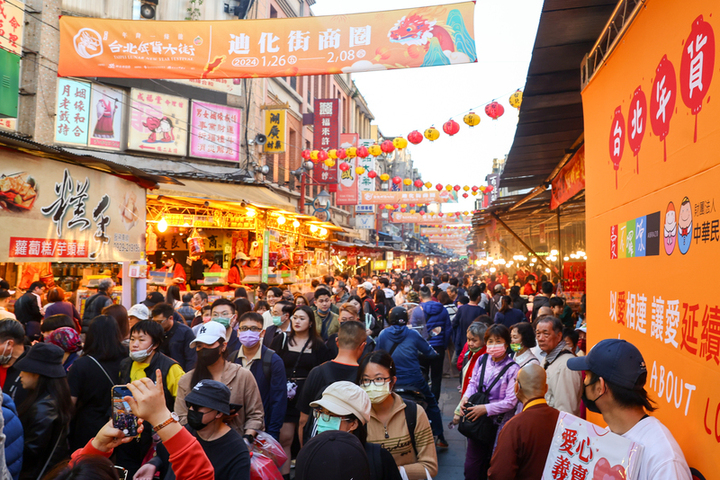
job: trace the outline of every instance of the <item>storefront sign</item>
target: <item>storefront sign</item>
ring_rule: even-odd
[[[338,159],[338,168],[340,171],[339,175],[338,190],[336,196],[336,205],[356,205],[358,202],[358,184],[357,186],[358,176],[356,169],[359,158],[356,157],[351,159]],[[346,149],[352,147],[358,147],[359,135],[355,133],[349,134],[340,134],[340,148]],[[339,167],[344,163],[349,167],[345,171]]]
[[[314,133],[313,148],[316,150],[324,150],[337,149],[339,144],[339,99],[314,99]],[[335,166],[329,167],[323,162],[317,162],[313,169],[313,178],[316,183],[331,184],[336,184],[338,180],[337,175],[338,167],[337,160]]]
[[[112,175],[43,158],[39,158],[10,150],[0,150],[0,204],[0,220],[5,227],[0,232],[0,261],[47,261],[68,259],[102,262],[140,260],[145,248],[145,190],[133,183]]]
[[[196,157],[235,162],[239,161],[240,137],[241,122],[242,118],[241,109],[220,105],[196,101],[192,101],[191,118],[190,155]]]
[[[434,191],[411,191],[407,192],[397,191],[366,191],[362,192],[362,204],[369,204],[408,204],[445,203],[451,199],[450,193],[445,190],[440,192]]]
[[[0,118],[0,130],[6,130],[15,131],[17,128],[17,119],[15,118]]]
[[[242,79],[238,78],[215,78],[213,79],[201,78],[195,79],[167,79],[177,83],[182,83],[190,86],[212,90],[234,95],[238,96],[242,96]]]
[[[672,433],[682,449],[689,464],[707,479],[717,474],[717,452],[720,441],[720,303],[713,288],[678,288],[666,279],[672,274],[689,275],[692,279],[715,278],[720,247],[720,155],[720,105],[715,97],[719,87],[717,51],[720,27],[715,0],[688,0],[680,3],[667,0],[650,0],[638,13],[617,47],[583,92],[586,148],[587,296],[598,300],[588,303],[588,347],[605,338],[623,338],[640,348],[648,370],[646,389],[659,408],[654,414]]]
[[[286,151],[287,120],[286,119],[287,113],[286,109],[267,109],[264,111],[265,119],[265,124],[264,133],[267,137],[267,141],[264,146],[265,153],[282,153]]]
[[[392,217],[391,219],[392,223],[412,223],[432,225],[438,224],[449,223],[444,217],[425,215],[407,213],[397,212],[392,212]]]
[[[359,214],[355,216],[356,220],[355,228],[359,229],[363,229],[367,230],[376,228],[376,215],[372,214]]]
[[[59,72],[60,76],[147,78],[193,78],[197,79],[267,77],[331,74],[469,63],[476,61],[473,18],[474,1],[440,6],[336,16],[316,16],[234,21],[178,21],[148,22],[66,16],[60,18],[60,57]]]
[[[0,0],[0,29],[0,49],[6,50],[18,56],[22,56],[22,48],[24,36],[24,3],[20,0]]]
[[[551,209],[555,209],[560,205],[574,196],[585,188],[585,147],[583,144],[570,160],[561,170],[552,182],[552,186]]]
[[[262,266],[261,281],[267,284],[269,272],[269,257],[270,231],[266,229],[264,232],[263,240],[262,261]]]
[[[187,151],[188,112],[188,100],[180,97],[132,88],[131,97],[128,134],[128,148],[132,150],[148,151],[170,155],[185,156]]]
[[[435,228],[431,227],[427,228],[421,228],[421,235],[447,234],[451,234],[456,233],[460,231],[464,231],[466,235],[469,230],[472,228],[468,226],[447,226],[449,227]]]
[[[375,170],[375,157],[370,155],[364,158],[357,158],[357,165],[364,168],[364,173],[358,176],[358,200],[360,204],[356,205],[355,209],[356,213],[375,213],[375,206],[373,205],[362,204],[362,192],[376,190],[376,179],[371,179],[368,175],[369,172]],[[368,147],[375,142],[371,139],[360,139],[358,144]]]
[[[90,115],[89,145],[98,149],[119,150],[122,144],[125,106],[128,101],[124,91],[96,84],[92,84],[92,93],[91,104],[89,109]]]
[[[87,144],[89,119],[91,106],[91,89],[89,83],[60,78],[58,79],[56,112],[55,137],[55,142],[85,145]]]
[[[377,260],[372,262],[372,270],[383,271],[387,270],[387,261],[385,260]]]

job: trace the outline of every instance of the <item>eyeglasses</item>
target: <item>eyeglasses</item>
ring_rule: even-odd
[[[390,380],[390,377],[382,378],[384,377],[377,377],[379,378],[371,379],[364,379],[360,382],[361,386],[365,387],[369,387],[372,384],[379,387],[383,386],[386,383]]]
[[[261,332],[262,330],[262,328],[253,326],[254,327],[241,326],[238,330],[242,332],[250,331],[253,332]]]
[[[321,419],[326,422],[330,421],[331,418],[336,418],[338,417],[345,421],[349,421],[351,420],[347,417],[338,415],[335,415],[331,413],[323,411],[319,409],[315,409],[313,412],[313,415],[316,420]]]

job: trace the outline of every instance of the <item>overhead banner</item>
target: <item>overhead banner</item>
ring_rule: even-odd
[[[687,274],[692,279],[716,277],[720,240],[720,115],[717,47],[720,24],[716,0],[647,0],[622,39],[583,92],[586,151],[587,295],[595,300],[588,305],[588,346],[604,338],[624,338],[638,347],[643,354],[648,373],[646,388],[660,409],[652,413],[669,428],[683,450],[688,463],[706,478],[717,477],[717,454],[720,443],[720,303],[713,288],[680,288],[668,281],[668,275]]]
[[[358,202],[358,175],[356,170],[358,157],[350,158],[338,159],[339,176],[338,189],[335,203],[338,205],[356,205]],[[355,133],[344,133],[340,135],[340,148],[346,149],[352,147],[358,147],[359,138],[359,134]]]
[[[365,191],[361,192],[362,204],[372,204],[376,205],[383,204],[414,204],[443,203],[448,202],[451,198],[451,194],[445,190],[439,192],[435,191],[405,191]]]
[[[552,182],[551,210],[555,209],[560,205],[570,199],[585,188],[585,145],[582,145],[580,148],[560,171]]]
[[[22,261],[29,262],[52,261],[78,261],[111,262],[140,260],[145,251],[145,190],[134,183],[109,174],[44,158],[40,158],[12,150],[0,149],[0,196],[4,206],[0,211],[0,223],[13,227],[0,230],[0,261]]]
[[[283,108],[277,109],[271,109],[269,108],[263,111],[265,116],[264,129],[264,133],[267,138],[264,148],[265,153],[282,153],[286,151],[287,121],[286,122],[287,110]]]
[[[473,31],[474,1],[447,5],[337,16],[319,16],[233,21],[137,21],[61,16],[60,21],[61,36],[59,76],[183,79],[200,79],[320,75],[469,63],[477,61]]]
[[[462,231],[467,231],[471,230],[471,226],[449,226],[445,227],[432,227],[422,228],[420,231],[421,234],[427,236],[437,234],[451,234]]]
[[[397,211],[391,212],[391,223],[414,223],[424,225],[451,225],[465,222],[461,218],[444,216],[432,215],[427,214],[423,215],[419,213],[405,213]]]

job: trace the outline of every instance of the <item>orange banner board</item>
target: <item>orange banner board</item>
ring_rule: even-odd
[[[435,191],[411,191],[407,192],[401,191],[361,191],[361,204],[368,205],[403,204],[418,204],[441,203],[449,202],[452,198],[451,194],[445,190],[439,192]]]
[[[683,450],[689,466],[698,470],[706,479],[717,478],[718,452],[720,448],[720,301],[715,290],[720,242],[720,133],[720,85],[716,55],[720,21],[717,0],[647,0],[622,39],[583,92],[586,156],[587,259],[588,341],[590,346],[605,338],[623,338],[640,348],[648,371],[646,389],[659,408],[653,414],[668,427]]]
[[[453,217],[433,215],[426,214],[422,215],[419,213],[406,213],[395,211],[391,213],[391,223],[415,223],[423,225],[449,225],[463,223],[469,220],[469,216],[462,220],[462,217]]]
[[[61,34],[59,76],[181,79],[267,77],[332,74],[469,63],[477,61],[473,31],[474,1],[446,5],[350,15],[227,21],[136,21],[63,16],[60,20]]]

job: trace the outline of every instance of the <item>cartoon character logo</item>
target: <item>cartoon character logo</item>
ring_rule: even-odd
[[[692,209],[688,197],[684,197],[679,211],[678,220],[678,248],[683,255],[687,253],[691,244],[693,231],[692,220]]]
[[[101,55],[103,52],[103,48],[102,39],[98,32],[89,28],[81,28],[73,38],[74,47],[77,54],[83,58],[89,59]],[[87,50],[89,50],[96,53],[92,53]]]
[[[159,142],[170,143],[174,142],[173,125],[171,119],[164,117],[160,119],[156,117],[149,116],[143,124],[151,133],[147,140],[144,142],[151,143]],[[162,138],[158,139],[158,134],[162,134]]]
[[[676,211],[673,202],[670,202],[666,208],[664,230],[664,245],[667,255],[671,255],[673,253],[676,243],[677,226],[676,219]]]

